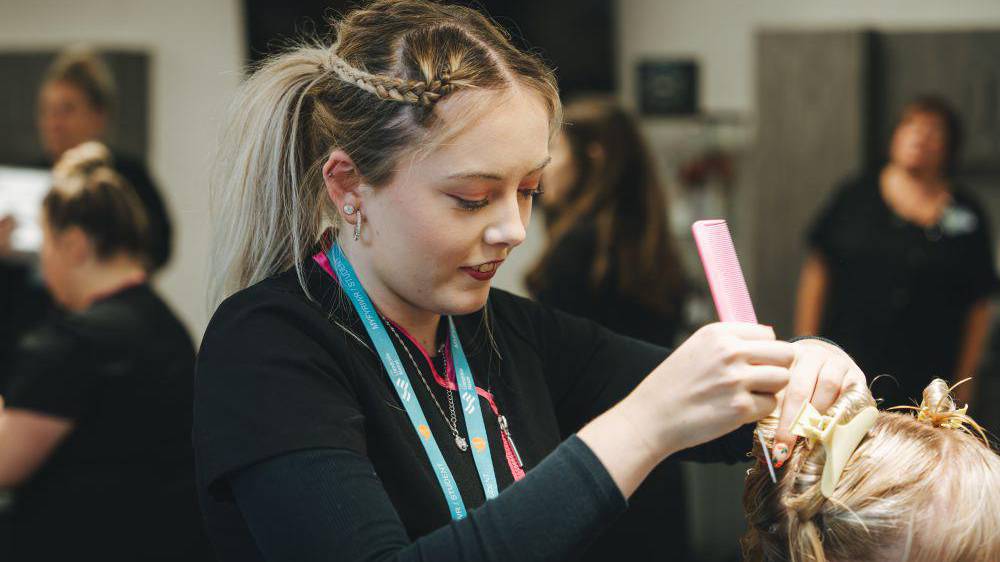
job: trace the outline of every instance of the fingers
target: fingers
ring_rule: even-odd
[[[773,394],[769,394],[749,393],[753,404],[752,409],[751,416],[747,421],[747,423],[763,419],[773,412],[777,406],[777,400]]]
[[[848,364],[842,360],[832,359],[828,359],[823,365],[819,372],[815,388],[810,403],[820,412],[826,412],[833,404],[840,394],[843,386],[843,382],[848,370]]]
[[[782,400],[778,426],[775,433],[774,458],[776,466],[780,466],[788,458],[788,454],[795,442],[796,438],[790,431],[794,418],[799,412],[803,404],[811,399],[815,388],[818,377],[826,358],[821,354],[807,353],[797,357],[791,369],[791,377]]]
[[[781,341],[747,341],[742,344],[743,354],[746,361],[751,364],[756,365],[772,365],[781,366],[787,368],[791,366],[795,360],[796,352],[794,346],[789,343]]]
[[[754,393],[758,393],[774,395],[786,387],[789,383],[791,376],[789,369],[777,366],[751,366],[747,368],[745,380],[746,389]]]

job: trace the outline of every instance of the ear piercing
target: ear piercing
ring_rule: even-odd
[[[351,215],[356,213],[358,215],[354,224],[354,230],[353,237],[355,241],[360,240],[361,232],[361,227],[363,219],[363,215],[361,214],[360,210],[349,204],[344,204],[343,210],[346,214]]]

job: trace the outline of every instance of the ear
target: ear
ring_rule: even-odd
[[[333,203],[341,217],[347,222],[353,224],[357,219],[357,213],[348,213],[344,211],[345,206],[350,206],[357,210],[361,210],[362,200],[360,188],[362,184],[361,177],[349,155],[341,149],[333,150],[322,169],[323,177],[329,198]]]
[[[89,238],[83,230],[76,226],[69,226],[59,236],[60,253],[74,265],[81,265],[91,260],[95,255],[93,245]]]

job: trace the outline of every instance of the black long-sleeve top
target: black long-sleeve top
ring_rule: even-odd
[[[497,290],[491,291],[487,310],[454,319],[478,387],[490,390],[499,411],[505,416],[528,475],[515,484],[491,403],[480,399],[501,495],[487,505],[471,454],[455,448],[448,425],[400,347],[415,394],[470,511],[470,518],[454,523],[428,459],[353,308],[333,279],[321,268],[310,261],[305,276],[314,301],[308,300],[291,271],[237,293],[218,308],[204,337],[196,371],[194,437],[199,484],[206,521],[221,560],[562,560],[575,560],[626,506],[606,471],[582,442],[570,436],[586,423],[618,402],[668,355],[669,350],[615,334],[595,324]],[[740,461],[752,441],[748,427],[675,457],[694,460]],[[445,391],[420,367],[439,403],[446,404]]]

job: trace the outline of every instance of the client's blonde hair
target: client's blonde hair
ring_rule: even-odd
[[[819,488],[826,457],[822,445],[810,449],[800,440],[774,485],[770,479],[760,443],[755,441],[753,453],[756,462],[748,472],[744,503],[749,529],[742,541],[744,558],[751,561],[831,562],[896,560],[945,562],[1000,561],[1000,458],[991,450],[978,425],[957,408],[945,381],[936,378],[925,390],[917,415],[881,411],[875,424],[852,455],[831,497],[825,498]],[[843,410],[842,424],[866,407],[876,405],[868,389],[860,386],[844,393],[826,414],[834,417]],[[778,419],[771,417],[758,422],[757,431],[770,444]]]

